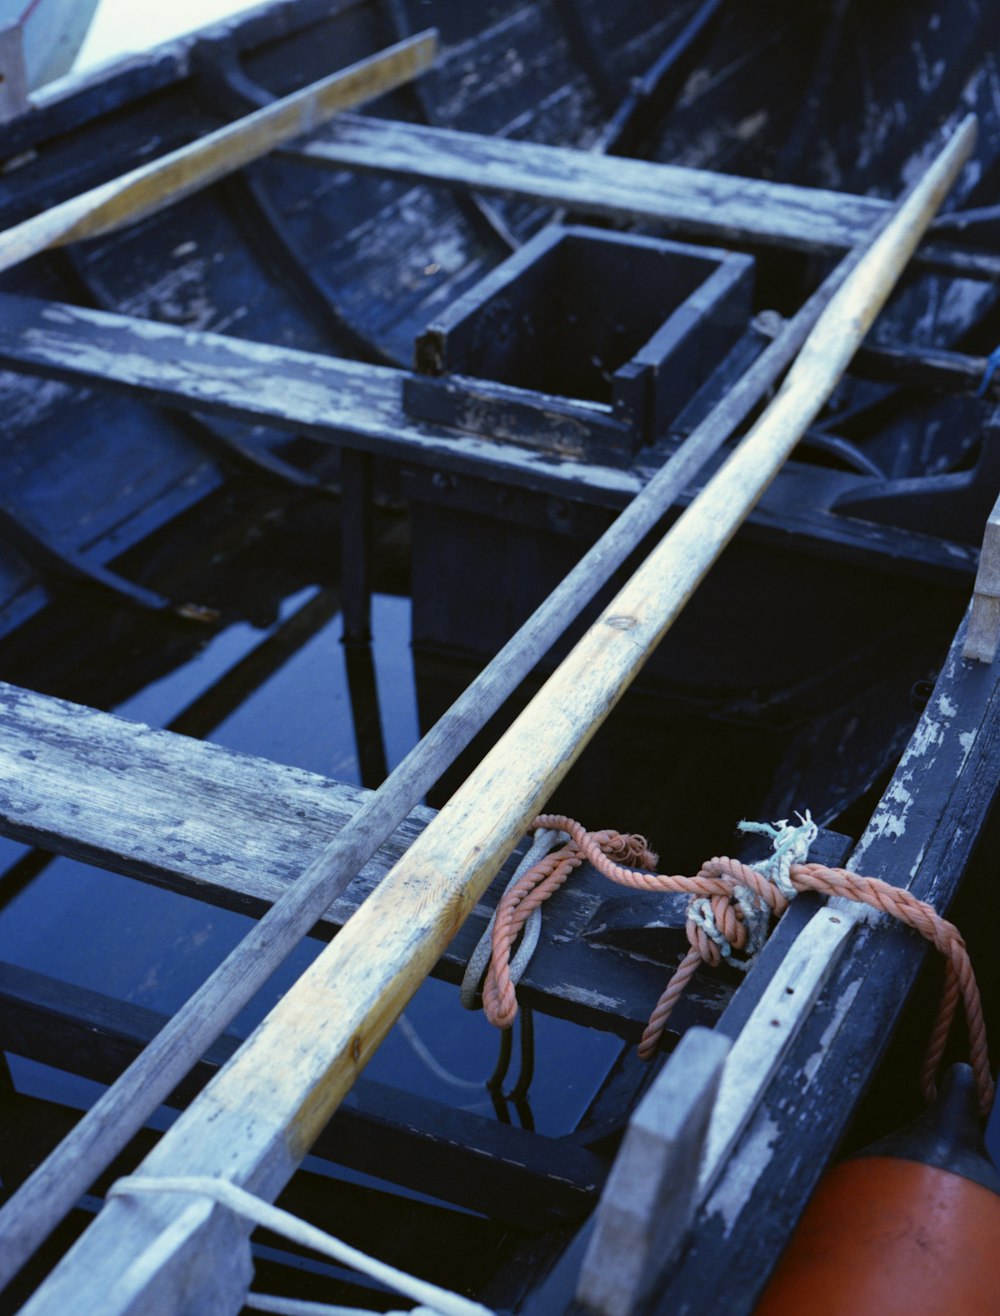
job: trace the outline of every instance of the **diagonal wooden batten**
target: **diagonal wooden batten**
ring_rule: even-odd
[[[821,316],[777,396],[747,437],[571,652],[543,688],[330,946],[308,969],[231,1061],[142,1164],[144,1175],[208,1174],[222,1176],[267,1198],[280,1191],[385,1034],[531,820],[627,688],[832,392],[973,146],[976,124],[970,115],[917,184]],[[89,1294],[105,1313],[163,1310],[184,1287],[188,1268],[202,1264],[207,1231],[221,1227],[219,1212],[197,1212],[167,1196],[132,1202],[112,1201],[24,1309],[25,1313],[62,1313]],[[230,1306],[213,1309],[238,1311],[241,1294],[234,1292]]]
[[[282,145],[325,124],[340,111],[361,104],[410,81],[432,65],[437,51],[437,34],[432,29],[401,42],[314,83],[166,155],[55,206],[0,234],[0,271],[6,270],[41,252],[74,241],[99,236],[154,213],[235,172]]]

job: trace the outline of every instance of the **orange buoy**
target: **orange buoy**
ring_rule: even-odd
[[[905,1316],[987,1316],[1000,1313],[1000,1176],[987,1156],[979,1128],[975,1082],[970,1066],[956,1065],[950,1069],[934,1106],[916,1122],[833,1169],[823,1178],[757,1307],[756,1316]]]

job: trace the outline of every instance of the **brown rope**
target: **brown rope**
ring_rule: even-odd
[[[510,961],[513,948],[528,917],[564,883],[572,871],[588,857],[574,839],[567,844],[546,856],[525,873],[518,882],[505,893],[498,906],[492,936],[492,956],[482,989],[483,1008],[489,1021],[497,1027],[506,1028],[512,1025],[518,1010],[515,989],[510,977]],[[573,828],[587,836],[590,850],[609,860],[655,868],[659,858],[648,849],[644,838],[611,831],[586,834],[578,823]],[[569,832],[569,828],[555,826],[551,830]]]
[[[560,815],[539,815],[530,827],[564,831],[572,839],[564,846],[538,863],[500,900],[493,934],[492,959],[483,990],[483,1003],[488,1019],[499,1027],[510,1027],[517,1013],[516,995],[509,973],[510,953],[529,914],[549,897],[585,859],[613,882],[641,890],[678,893],[709,899],[718,929],[735,952],[744,948],[747,934],[735,896],[738,887],[747,887],[779,918],[789,903],[776,885],[751,867],[723,855],[707,861],[695,877],[636,871],[633,865],[652,870],[658,862],[643,838],[610,831],[588,833],[578,822]],[[815,864],[792,864],[789,877],[796,890],[843,897],[886,913],[918,931],[945,957],[945,985],[923,1065],[921,1080],[926,1099],[934,1098],[936,1074],[959,1001],[963,1004],[982,1113],[989,1111],[993,1098],[985,1026],[979,993],[964,941],[956,928],[910,892],[881,880]],[[722,957],[719,945],[689,918],[687,932],[690,948],[655,1006],[640,1043],[639,1055],[647,1060],[654,1054],[676,1003],[701,962],[715,967]]]

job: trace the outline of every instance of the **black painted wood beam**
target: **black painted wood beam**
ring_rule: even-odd
[[[603,1159],[573,1141],[542,1136],[362,1077],[312,1150],[322,1158],[528,1229],[548,1228],[582,1218],[594,1205],[607,1168]],[[9,964],[0,964],[0,1049],[102,1083],[113,1082],[166,1021],[158,1013]],[[243,1039],[227,1035],[219,1040],[168,1101],[171,1106],[185,1106],[234,1052]]]
[[[621,508],[642,489],[665,455],[661,449],[646,448],[628,470],[602,466],[413,420],[403,410],[402,391],[408,372],[161,324],[102,311],[7,295],[0,297],[0,365],[70,382],[96,383],[179,410],[214,414],[266,425],[452,476],[470,475],[610,508]],[[751,516],[748,531],[770,541],[796,542],[812,550],[894,572],[950,581],[972,579],[978,558],[975,550],[927,535],[837,515],[829,510],[830,501],[865,478],[790,464]],[[706,479],[720,459],[706,468]]]
[[[747,178],[560,147],[347,114],[341,115],[325,137],[281,150],[284,157],[336,169],[351,168],[457,186],[548,204],[582,215],[667,225],[675,231],[728,243],[786,247],[812,253],[841,252],[853,246],[884,216],[888,203],[875,198]],[[1000,256],[925,242],[914,257],[917,266],[994,281],[1000,278]]]

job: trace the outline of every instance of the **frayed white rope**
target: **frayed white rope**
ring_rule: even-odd
[[[151,1177],[125,1176],[109,1188],[108,1196],[126,1196],[144,1193],[183,1193],[208,1197],[237,1214],[292,1241],[329,1257],[366,1275],[393,1290],[413,1299],[433,1316],[496,1316],[491,1310],[480,1304],[421,1280],[375,1259],[281,1209],[270,1204],[226,1180],[205,1176]]]
[[[807,808],[804,814],[798,814],[799,824],[791,824],[785,819],[772,824],[742,820],[738,825],[740,832],[767,835],[772,839],[773,853],[769,858],[752,866],[758,873],[771,880],[787,899],[792,900],[797,893],[790,879],[791,865],[805,862],[810,847],[819,832]],[[730,965],[745,971],[766,941],[770,922],[770,909],[755,892],[741,884],[734,888],[733,897],[742,914],[747,932],[747,942],[739,959],[733,957],[730,944],[717,925],[709,898],[699,897],[692,900],[686,915],[718,946],[723,957]]]
[[[480,989],[492,955],[492,935],[496,919],[495,910],[468,962],[460,990],[461,1005],[467,1010],[481,1009]],[[517,985],[537,946],[542,926],[541,908],[535,908],[526,920],[519,945],[510,962],[509,971],[512,984]],[[533,843],[505,889],[504,895],[537,863],[557,845],[565,844],[570,838],[561,831],[540,828],[535,831]]]

